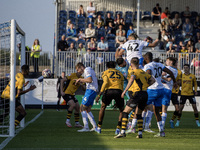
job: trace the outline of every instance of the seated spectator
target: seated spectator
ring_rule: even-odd
[[[98,16],[95,21],[94,24],[94,25],[96,28],[99,24],[100,27],[104,26],[104,21],[101,17],[101,15],[98,15]]]
[[[119,25],[125,26],[123,25],[125,25],[125,21],[124,20],[120,15],[120,13],[118,13],[116,19],[114,20],[115,28],[118,29]]]
[[[73,42],[69,45],[71,46],[67,49],[67,51],[72,52],[76,52],[77,50]]]
[[[85,33],[87,39],[89,39],[93,37],[95,37],[95,29],[92,28],[92,24],[88,24],[88,28],[86,28]]]
[[[123,31],[123,26],[121,25],[119,25],[119,28],[116,32],[116,36],[118,36],[120,31],[122,31],[122,35],[125,36],[125,32],[126,33],[124,29]]]
[[[73,24],[71,24],[69,29],[67,30],[67,34],[68,38],[75,38],[76,36],[76,29],[75,29]]]
[[[165,21],[163,21],[161,22],[160,31],[164,30],[168,30],[168,29],[167,25]]]
[[[91,49],[90,51],[89,48],[84,56],[85,62],[86,64],[85,65],[86,67],[90,67],[94,69],[95,67],[95,59],[94,54],[91,53]]]
[[[189,10],[189,6],[186,6],[186,10],[183,12],[183,16],[186,18],[190,18],[191,16],[191,12]]]
[[[197,43],[200,38],[200,32],[197,32],[195,36],[192,37],[194,38],[192,38],[195,44],[196,43]]]
[[[200,16],[197,16],[193,24],[194,25],[194,29],[198,32],[200,31]]]
[[[173,26],[172,21],[170,17],[170,13],[168,13],[167,16],[168,17],[164,19],[165,22],[167,26],[167,30],[171,32],[172,30],[173,32]]]
[[[179,61],[181,65],[182,63],[182,65],[186,63],[187,62],[188,54],[188,50],[187,50],[185,45],[183,45],[181,50],[181,54],[179,54]]]
[[[181,50],[184,44],[183,41],[180,41],[178,45],[176,47],[176,52],[181,52]]]
[[[82,56],[87,53],[86,52],[85,46],[84,48],[82,43],[79,43],[78,50],[77,48],[78,56]]]
[[[160,49],[164,49],[169,47],[170,42],[174,42],[174,37],[170,34],[168,34],[170,33],[165,31],[167,30],[162,30],[161,37],[160,45]]]
[[[58,43],[58,51],[67,51],[68,47],[68,45],[65,38],[65,35],[62,35],[61,39]]]
[[[96,51],[97,49],[97,45],[95,41],[94,42],[94,37],[93,39],[92,37],[90,42],[88,42],[88,49],[92,51]]]
[[[97,50],[100,51],[108,51],[108,43],[106,42],[104,42],[104,37],[101,37],[101,42],[98,43]]]
[[[190,22],[190,19],[188,18],[186,18],[185,22],[182,27],[183,32],[183,36],[186,38],[188,38],[193,35],[193,26]]]
[[[80,5],[79,9],[77,11],[77,16],[80,17],[80,16],[85,17],[86,16],[85,13],[83,6],[84,5]]]
[[[117,36],[116,37],[116,48],[117,48],[122,45],[126,42],[126,37],[122,35],[122,31],[119,31],[119,35]]]
[[[83,29],[81,29],[78,34],[77,36],[77,40],[81,39],[85,40],[85,36],[86,38],[84,31],[83,33]]]
[[[196,53],[200,53],[200,39],[198,39],[198,41],[195,45]]]
[[[160,6],[159,8],[159,2],[158,4],[157,2],[156,7],[154,7],[152,13],[152,18],[151,16],[152,20],[152,26],[154,26],[154,20],[157,19],[159,20],[159,23],[161,23],[161,14],[162,10]]]
[[[180,19],[178,12],[176,15],[175,13],[175,17],[172,21],[173,29],[176,30],[180,30],[182,22],[181,17]]]
[[[135,32],[132,25],[131,26],[130,24],[129,29],[127,32],[127,39],[128,37],[131,33],[135,33]]]
[[[161,13],[161,22],[164,21],[165,17],[166,19],[167,17],[168,12],[169,14],[168,7],[166,7],[164,12]]]
[[[175,53],[175,46],[174,48],[172,41],[167,49],[167,53]]]
[[[194,51],[193,41],[191,40],[190,39],[187,43],[186,48],[187,49],[189,53],[193,53]]]
[[[187,51],[186,46],[185,44],[182,46],[181,53],[188,53],[188,49]]]
[[[87,8],[88,18],[90,18],[90,22],[92,22],[92,18],[93,18],[97,17],[95,15],[96,8],[93,6],[93,2],[90,2],[88,7]]]
[[[107,13],[107,16],[105,20],[105,25],[107,25],[108,27],[110,21],[111,23],[112,21],[112,25],[114,23],[114,19],[111,18],[111,14],[109,13]]]
[[[112,22],[109,22],[108,25],[107,34],[116,34],[116,32],[115,27],[114,27]]]
[[[66,30],[70,29],[70,26],[72,23],[70,19],[67,21],[66,28]]]

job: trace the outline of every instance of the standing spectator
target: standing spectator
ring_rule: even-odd
[[[119,35],[117,36],[116,37],[116,48],[117,48],[122,45],[126,42],[126,37],[122,35],[122,31],[119,31]]]
[[[35,39],[33,45],[31,49],[31,55],[33,63],[34,69],[34,71],[35,73],[39,71],[39,67],[37,66],[39,66],[38,62],[40,55],[41,50],[42,52],[42,46],[40,44],[39,39]]]
[[[175,30],[180,30],[180,29],[182,22],[181,17],[180,19],[178,12],[177,14],[176,12],[175,17],[172,21],[174,31]]]
[[[107,16],[105,20],[105,25],[107,25],[108,26],[110,21],[111,23],[112,21],[112,25],[114,23],[114,19],[112,17],[111,19],[111,14],[109,13],[107,13]]]
[[[70,26],[72,23],[70,19],[67,21],[66,30],[70,29]]]
[[[129,29],[127,32],[127,39],[128,37],[131,33],[135,33],[135,32],[132,25],[131,26],[130,24]]]
[[[85,12],[83,6],[84,5],[80,5],[79,9],[77,11],[77,16],[80,17],[80,16],[85,17]]]
[[[76,29],[75,29],[73,24],[71,24],[69,29],[67,30],[67,34],[68,38],[76,38]]]
[[[153,8],[152,15],[152,26],[154,26],[154,21],[155,19],[159,19],[159,23],[161,23],[161,14],[162,10],[160,6],[159,8],[159,2],[158,4],[157,2],[156,7]]]
[[[124,26],[125,25],[125,21],[124,20],[120,15],[120,13],[118,13],[116,19],[114,20],[115,28],[118,29],[119,28],[119,24],[120,25]]]
[[[196,53],[200,53],[200,39],[198,39],[198,41],[195,45]]]
[[[100,27],[104,26],[104,21],[101,17],[101,15],[98,15],[98,16],[95,21],[94,24],[94,25],[96,28],[99,24]]]
[[[80,30],[77,36],[77,40],[81,39],[85,40],[85,36],[86,38],[84,31],[83,33],[83,29],[80,29]]]
[[[119,28],[116,32],[116,36],[118,36],[120,31],[122,31],[122,35],[125,36],[126,33],[124,29],[123,31],[123,26],[121,25],[119,25]]]
[[[108,43],[106,42],[104,42],[104,37],[101,37],[101,42],[98,43],[97,50],[100,51],[108,51]]]
[[[97,64],[97,66],[99,73],[103,72],[103,68],[104,58],[102,57],[102,53],[99,53],[97,59],[96,58]]]
[[[97,17],[95,15],[96,8],[94,7],[92,2],[90,2],[88,7],[87,8],[88,17],[90,20],[90,22],[92,22],[92,18],[93,18]]]
[[[89,39],[93,37],[95,37],[95,29],[92,28],[92,24],[88,24],[88,28],[86,28],[85,33],[87,39]]]
[[[67,51],[68,46],[69,47],[65,39],[65,35],[62,35],[61,39],[58,43],[58,51]]]
[[[191,16],[191,12],[189,10],[189,6],[186,6],[186,10],[183,12],[183,16],[186,18],[190,18]]]
[[[161,22],[165,20],[166,17],[167,19],[167,14],[169,13],[168,8],[169,7],[166,7],[164,12],[161,13]]]
[[[88,42],[88,49],[92,51],[96,51],[97,50],[97,46],[94,40],[94,37],[93,39],[92,37],[90,42]]]
[[[185,22],[182,27],[183,31],[183,36],[186,38],[188,38],[193,35],[193,26],[190,22],[190,19],[188,18],[186,18]]]

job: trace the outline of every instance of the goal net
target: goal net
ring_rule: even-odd
[[[1,94],[0,103],[0,135],[1,137],[14,136],[15,130],[14,122],[15,120],[15,92],[16,94],[15,87],[15,77],[16,73],[20,72],[20,65],[16,67],[16,64],[25,64],[25,34],[20,28],[14,19],[10,21],[4,23],[0,23],[0,96]],[[15,60],[19,60],[18,59],[16,54],[17,44],[21,43],[21,56],[20,63]],[[10,94],[8,99],[2,97],[2,92],[5,90],[6,86],[10,86]],[[24,106],[23,98],[25,97],[21,96],[21,101]],[[23,120],[21,126],[24,126]]]

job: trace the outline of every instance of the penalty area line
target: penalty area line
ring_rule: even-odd
[[[4,148],[17,134],[31,123],[32,123],[38,119],[43,113],[43,111],[41,111],[38,115],[33,118],[33,119],[26,123],[24,128],[20,128],[15,131],[16,134],[12,137],[9,137],[4,140],[0,145],[0,150]]]

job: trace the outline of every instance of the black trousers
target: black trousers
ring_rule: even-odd
[[[34,68],[34,72],[39,72],[38,62],[39,58],[34,58],[33,56],[32,60]]]

